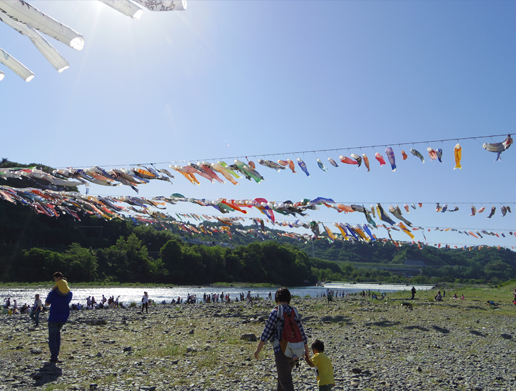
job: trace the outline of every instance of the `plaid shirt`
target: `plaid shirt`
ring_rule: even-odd
[[[265,342],[269,341],[273,342],[277,340],[280,341],[283,331],[284,324],[285,322],[283,318],[279,319],[279,325],[278,322],[278,311],[276,307],[271,311],[268,319],[266,323],[262,334],[260,340]],[[295,319],[299,327],[304,344],[309,343],[307,338],[299,317]],[[284,313],[290,313],[293,308],[287,305],[288,306],[283,305],[283,309]],[[279,344],[275,344],[274,349],[274,353],[278,353],[281,349]]]

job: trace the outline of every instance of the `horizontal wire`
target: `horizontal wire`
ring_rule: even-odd
[[[454,141],[473,140],[484,138],[502,137],[508,135],[508,133],[492,135],[483,136],[463,137],[445,139],[410,142],[385,144],[371,145],[367,146],[347,147],[301,151],[271,153],[250,155],[251,154],[244,154],[236,156],[196,159],[176,160],[161,162],[135,163],[119,164],[112,164],[98,165],[104,167],[138,166],[143,165],[154,165],[185,162],[219,160],[245,158],[250,157],[254,158],[271,156],[313,153],[321,152],[362,149],[394,146],[411,145]],[[67,168],[71,166],[65,167],[55,167],[58,168]]]

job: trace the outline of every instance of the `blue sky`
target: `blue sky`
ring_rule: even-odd
[[[37,162],[56,167],[84,167],[156,162],[195,161],[221,157],[262,158],[266,154],[277,154],[270,160],[302,158],[311,174],[280,172],[256,165],[266,181],[259,184],[240,179],[241,186],[211,184],[201,178],[201,186],[195,187],[177,175],[173,185],[157,182],[139,191],[145,197],[178,193],[197,198],[264,198],[277,201],[324,197],[347,204],[356,203],[366,206],[379,202],[387,209],[389,205],[422,202],[424,207],[403,215],[415,225],[430,228],[425,241],[418,231],[415,239],[430,243],[516,246],[516,237],[478,239],[454,233],[438,233],[433,228],[483,229],[501,232],[516,231],[514,193],[515,146],[502,154],[502,161],[494,163],[496,155],[482,150],[482,142],[501,142],[504,137],[460,141],[463,149],[462,170],[454,170],[453,149],[457,141],[403,145],[410,158],[402,162],[398,144],[511,133],[515,126],[516,56],[515,29],[516,3],[509,1],[315,1],[190,1],[186,12],[145,12],[140,20],[135,21],[95,1],[32,1],[39,9],[84,35],[86,45],[80,52],[49,39],[71,65],[69,69],[58,75],[27,39],[1,23],[0,46],[36,73],[29,84],[0,64],[7,77],[0,83],[0,111],[2,119],[2,156],[22,163]],[[365,223],[363,215],[321,209],[310,213],[306,221]],[[326,158],[366,153],[371,161],[371,172],[349,166],[331,167]],[[399,168],[394,172],[374,159],[375,151],[385,156],[386,145],[393,147]],[[137,195],[127,187],[110,188],[92,185],[91,194]],[[216,210],[180,204],[169,211],[216,214]],[[478,208],[498,206],[494,218],[486,219],[488,213],[470,217],[471,202]],[[426,147],[444,149],[443,164],[429,160]],[[461,208],[457,213],[435,213],[435,202]],[[425,155],[425,165],[408,153],[412,146]],[[502,218],[499,202],[510,205],[513,213]],[[338,149],[339,151],[289,154],[285,152]],[[316,166],[317,157],[329,168],[325,174]],[[395,232],[394,239],[406,240],[409,236]],[[385,238],[385,229],[375,233]]]

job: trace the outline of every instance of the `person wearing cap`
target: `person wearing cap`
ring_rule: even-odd
[[[70,313],[69,305],[74,294],[70,291],[64,296],[59,292],[57,292],[57,289],[52,289],[45,300],[45,306],[50,306],[50,313],[48,319],[49,344],[50,356],[51,354],[50,362],[55,363],[59,362],[58,359],[61,343],[61,329],[67,321]]]

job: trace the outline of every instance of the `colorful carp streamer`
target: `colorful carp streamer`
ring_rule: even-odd
[[[230,238],[236,233],[263,240],[275,236],[271,233],[265,231],[264,220],[256,217],[225,217],[191,213],[175,213],[175,217],[164,212],[168,204],[175,205],[181,202],[188,202],[201,206],[213,207],[222,213],[236,212],[246,215],[249,208],[256,208],[266,216],[269,222],[280,227],[309,229],[313,235],[284,232],[276,234],[304,241],[323,239],[319,225],[322,224],[328,240],[338,240],[367,243],[386,240],[377,237],[372,230],[384,228],[391,241],[398,247],[404,243],[415,244],[416,242],[404,242],[392,239],[391,230],[406,233],[413,241],[415,231],[425,230],[421,227],[411,227],[411,223],[403,218],[399,207],[389,206],[389,212],[400,221],[396,224],[378,203],[377,208],[380,219],[391,225],[376,224],[365,207],[359,205],[343,206],[328,198],[318,197],[312,200],[307,199],[294,203],[290,201],[272,202],[262,198],[251,200],[238,200],[219,199],[211,201],[187,198],[181,194],[175,193],[168,197],[159,196],[148,199],[141,197],[117,196],[88,196],[76,192],[47,190],[32,188],[14,188],[7,186],[0,186],[0,199],[16,204],[28,206],[37,213],[55,218],[68,215],[75,220],[80,220],[82,215],[93,215],[106,220],[117,219],[129,220],[135,224],[157,224],[166,229],[175,227],[188,234],[200,234],[227,233]],[[305,216],[307,210],[317,210],[320,205],[343,211],[364,213],[367,223],[354,225],[346,223],[333,223],[341,233],[334,233],[324,224],[313,220],[309,223],[298,221],[278,221],[275,217],[275,212],[282,215]],[[434,228],[441,232],[455,232],[480,239],[486,236],[506,237],[504,233],[488,231],[459,230],[451,228]],[[232,232],[229,227],[240,225],[247,220],[253,221],[258,228],[253,230],[236,229]],[[214,221],[224,224],[219,227],[210,227],[202,225],[206,221]],[[503,217],[507,213],[512,213],[509,206],[500,207]],[[190,225],[189,220],[195,220],[201,222],[196,226]],[[496,209],[493,205],[489,219],[495,214]],[[417,242],[418,247],[422,247],[429,244]],[[516,232],[509,232],[509,236],[516,236]]]
[[[495,162],[501,160],[501,153],[508,149],[513,143],[513,140],[510,134],[509,134],[504,141],[497,143],[485,143],[483,144],[483,148],[488,151],[491,152],[497,153],[497,157],[495,161]]]

